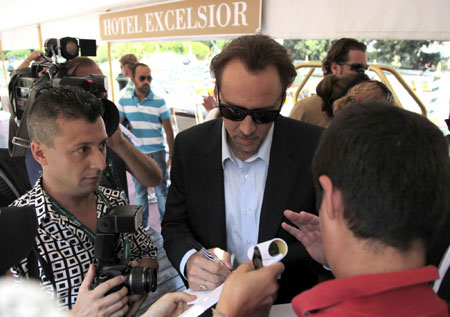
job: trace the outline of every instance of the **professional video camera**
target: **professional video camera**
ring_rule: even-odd
[[[16,70],[8,86],[11,106],[11,115],[9,127],[9,142],[8,147],[11,156],[24,156],[26,151],[29,146],[28,134],[26,126],[26,119],[32,105],[40,90],[47,88],[65,85],[80,87],[94,94],[107,91],[107,82],[105,77],[101,75],[90,75],[82,77],[67,76],[67,62],[79,55],[86,56],[96,56],[96,40],[77,39],[69,37],[59,39],[51,38],[45,41],[45,55],[41,55],[42,62],[34,62],[30,67]],[[63,57],[66,61],[62,63],[58,63],[58,56]]]
[[[134,233],[142,222],[142,206],[116,206],[110,208],[105,215],[98,219],[96,237],[94,256],[95,260],[95,275],[93,285],[95,287],[101,283],[119,275],[123,275],[126,279],[124,283],[130,294],[144,294],[156,291],[157,281],[157,270],[149,267],[131,267],[128,260],[119,257],[120,250],[124,249],[126,242],[124,233]],[[120,285],[110,290],[110,293],[118,290],[124,285]]]

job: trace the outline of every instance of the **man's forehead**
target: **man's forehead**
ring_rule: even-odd
[[[231,60],[224,68],[221,78],[220,87],[220,97],[223,101],[232,105],[237,105],[246,108],[262,108],[271,107],[275,105],[279,105],[279,100],[282,93],[282,89],[280,77],[277,69],[275,65],[269,65],[263,69],[254,71],[248,69],[245,64],[238,60]]]
[[[150,69],[148,66],[139,65],[135,70],[135,73],[150,73],[151,70]]]
[[[357,63],[365,65],[367,64],[367,57],[366,52],[359,50],[349,50],[347,63],[352,64]]]

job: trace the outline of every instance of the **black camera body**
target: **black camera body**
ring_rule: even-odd
[[[157,269],[148,267],[131,267],[129,261],[120,257],[121,248],[120,239],[124,233],[132,233],[136,231],[142,222],[142,206],[116,206],[108,209],[105,215],[98,219],[96,237],[94,256],[95,260],[95,275],[93,283],[93,288],[102,283],[110,279],[119,275],[123,275],[126,279],[124,283],[110,290],[108,294],[118,290],[123,286],[127,287],[129,294],[143,294],[156,291],[157,281]]]
[[[39,63],[35,62],[30,67],[16,70],[10,81],[8,87],[11,106],[11,117],[9,127],[9,140],[8,144],[9,152],[12,157],[19,156],[24,156],[29,146],[29,138],[26,126],[26,117],[40,90],[53,87],[58,87],[63,85],[76,86],[84,89],[95,94],[107,91],[107,84],[106,77],[101,75],[91,75],[83,77],[76,77],[67,75],[67,61],[76,57],[81,53],[82,56],[96,56],[96,40],[87,40],[65,37],[66,38],[56,39],[52,38],[45,41],[45,53],[42,57],[45,61]],[[66,62],[62,63],[58,63],[58,56],[64,57]]]

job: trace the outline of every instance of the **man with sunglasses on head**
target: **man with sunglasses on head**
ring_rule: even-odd
[[[128,120],[130,130],[143,144],[136,146],[140,151],[156,161],[163,175],[160,185],[154,188],[161,220],[164,214],[167,194],[167,181],[168,177],[166,169],[170,164],[173,151],[173,144],[174,136],[170,119],[170,113],[164,100],[160,97],[155,95],[151,89],[151,70],[146,64],[138,63],[133,66],[131,73],[131,80],[135,85],[135,89],[125,89],[120,92],[122,93],[118,106],[121,122]],[[148,199],[147,186],[143,185],[133,176],[135,187],[135,203],[143,206],[143,226],[149,230],[148,223]],[[169,148],[169,157],[166,164],[166,153],[162,128],[164,128],[167,144]]]
[[[284,102],[286,90],[296,77],[296,71],[286,49],[270,37],[259,34],[236,38],[219,54],[213,58],[210,69],[216,80],[217,98],[222,117],[193,127],[178,134],[175,141],[171,175],[171,181],[162,228],[165,249],[172,264],[186,280],[189,287],[195,290],[210,290],[221,284],[234,268],[248,260],[247,249],[258,243],[278,237],[285,239],[289,246],[289,253],[283,261],[286,267],[280,281],[279,303],[289,302],[296,292],[310,288],[317,283],[317,276],[310,265],[312,261],[303,246],[281,229],[284,209],[303,210],[315,210],[315,197],[310,166],[313,154],[321,132],[320,128],[281,116],[279,112]],[[216,263],[205,258],[188,243],[188,238],[192,238],[215,255],[222,262]]]
[[[363,43],[351,38],[342,38],[334,43],[329,50],[326,57],[323,59],[322,64],[323,75],[325,76],[333,74],[336,76],[342,76],[350,72],[359,72],[364,73],[369,67],[367,63],[366,45]],[[294,106],[289,116],[291,118],[317,125],[325,127],[328,123],[324,109],[322,100],[318,95],[314,95],[298,101]]]

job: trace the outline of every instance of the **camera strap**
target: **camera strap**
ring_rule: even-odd
[[[71,213],[57,202],[51,195],[47,193],[50,201],[56,212],[66,217],[88,236],[89,239],[95,244],[96,239],[94,233],[78,219]],[[122,237],[124,250],[123,251],[124,259],[128,259],[130,252],[130,246],[127,238],[124,234]],[[107,207],[107,208],[111,208],[111,205],[107,197],[98,189],[96,189],[96,194],[98,194],[101,198]]]
[[[119,189],[120,188],[119,183],[115,174],[117,174],[114,172],[114,168],[111,156],[109,152],[107,152],[106,159],[106,167],[103,172],[103,175],[111,186],[115,189]]]

